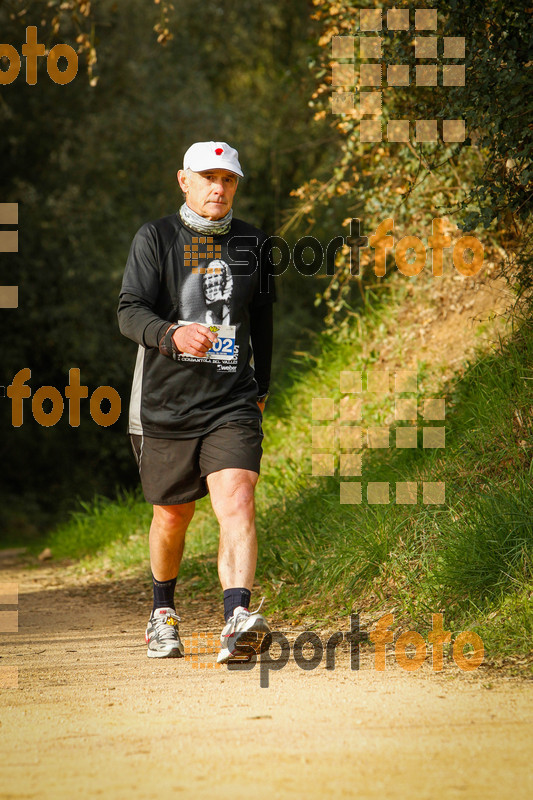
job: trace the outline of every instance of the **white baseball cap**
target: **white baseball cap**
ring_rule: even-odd
[[[198,172],[219,168],[228,170],[242,177],[244,177],[238,158],[238,151],[224,142],[218,142],[211,141],[207,142],[196,142],[187,150],[184,156],[183,168]]]

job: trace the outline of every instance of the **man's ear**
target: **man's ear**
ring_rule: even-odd
[[[183,193],[186,194],[189,188],[188,181],[188,177],[185,171],[180,169],[177,173],[177,179],[180,187]]]

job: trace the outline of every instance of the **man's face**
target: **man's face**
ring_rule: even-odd
[[[179,184],[186,197],[187,205],[198,214],[210,220],[216,220],[225,216],[231,208],[238,183],[238,176],[226,169],[214,169],[201,172],[186,172],[180,169],[177,174]]]

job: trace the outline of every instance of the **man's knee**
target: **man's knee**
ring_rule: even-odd
[[[254,503],[254,486],[252,482],[244,480],[231,486],[228,491],[228,504],[236,511],[244,511],[253,507]]]
[[[160,505],[153,505],[153,519],[159,529],[162,529],[170,533],[181,531],[184,525],[188,525],[194,514],[195,502],[166,506]]]
[[[210,488],[211,500],[215,512],[234,514],[248,514],[254,510],[254,492],[258,474],[243,470],[236,474],[218,475]]]

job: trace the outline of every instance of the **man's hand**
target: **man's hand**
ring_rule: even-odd
[[[265,401],[257,401],[257,404],[263,415],[264,413],[266,403]]]
[[[176,346],[180,352],[199,357],[203,357],[218,337],[216,333],[209,330],[209,328],[198,323],[190,323],[192,324],[182,326],[175,331],[172,338]]]

